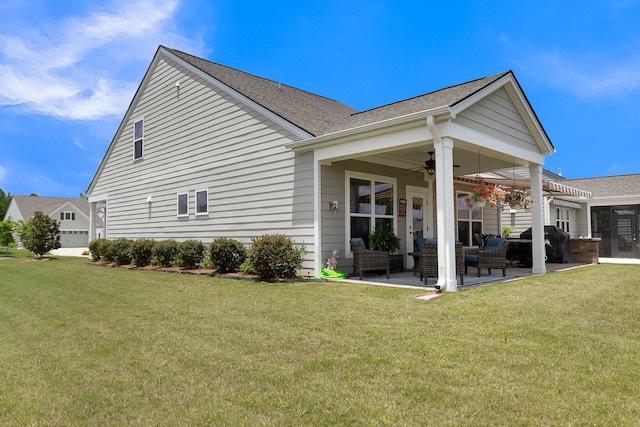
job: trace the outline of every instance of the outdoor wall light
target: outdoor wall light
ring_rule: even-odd
[[[330,210],[336,213],[338,209],[339,203],[338,201],[333,201],[331,202],[330,203]]]

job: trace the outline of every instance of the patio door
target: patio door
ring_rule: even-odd
[[[406,221],[406,248],[407,252],[406,259],[406,264],[408,269],[414,268],[414,258],[407,253],[413,252],[415,239],[429,237],[433,237],[432,230],[431,195],[428,188],[412,186],[407,186],[406,193],[407,200]]]
[[[614,232],[615,240],[613,257],[618,258],[637,258],[637,239],[638,231],[637,216],[630,212],[620,210],[622,214],[614,215]]]

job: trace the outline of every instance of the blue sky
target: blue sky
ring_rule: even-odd
[[[112,0],[64,2],[9,0],[0,2],[0,188],[13,194],[75,197],[86,190],[156,50],[160,44],[341,101],[357,109],[363,110],[507,70],[513,70],[558,152],[546,159],[545,168],[571,178],[640,173],[640,0],[566,1],[415,1],[341,0],[277,1],[190,0],[126,1]]]

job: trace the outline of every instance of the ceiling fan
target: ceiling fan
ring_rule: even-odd
[[[426,153],[428,153],[430,157],[427,161],[426,159],[424,169],[429,175],[433,175],[435,174],[436,166],[435,158],[434,160],[433,157],[434,151],[429,151]],[[455,168],[460,167],[460,165],[454,164],[453,167]]]

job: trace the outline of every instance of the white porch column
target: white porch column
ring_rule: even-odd
[[[530,164],[529,167],[531,187],[531,191],[534,202],[534,206],[532,214],[532,257],[533,261],[532,270],[532,274],[542,274],[546,273],[544,231],[543,209],[544,209],[542,181],[542,166],[538,164]]]
[[[436,138],[434,140],[436,167],[436,194],[437,226],[438,258],[438,278],[435,288],[449,292],[457,291],[455,248],[455,201],[453,185],[453,141],[450,137]]]
[[[89,203],[90,208],[89,227],[89,232],[88,241],[90,242],[96,238],[96,231],[97,209],[97,204],[96,202],[93,202]]]
[[[323,267],[322,246],[322,234],[321,230],[322,224],[322,196],[321,175],[322,165],[317,156],[317,151],[314,151],[314,202],[314,242],[313,249],[314,263],[313,261],[314,270],[311,274],[315,277],[320,275]]]

